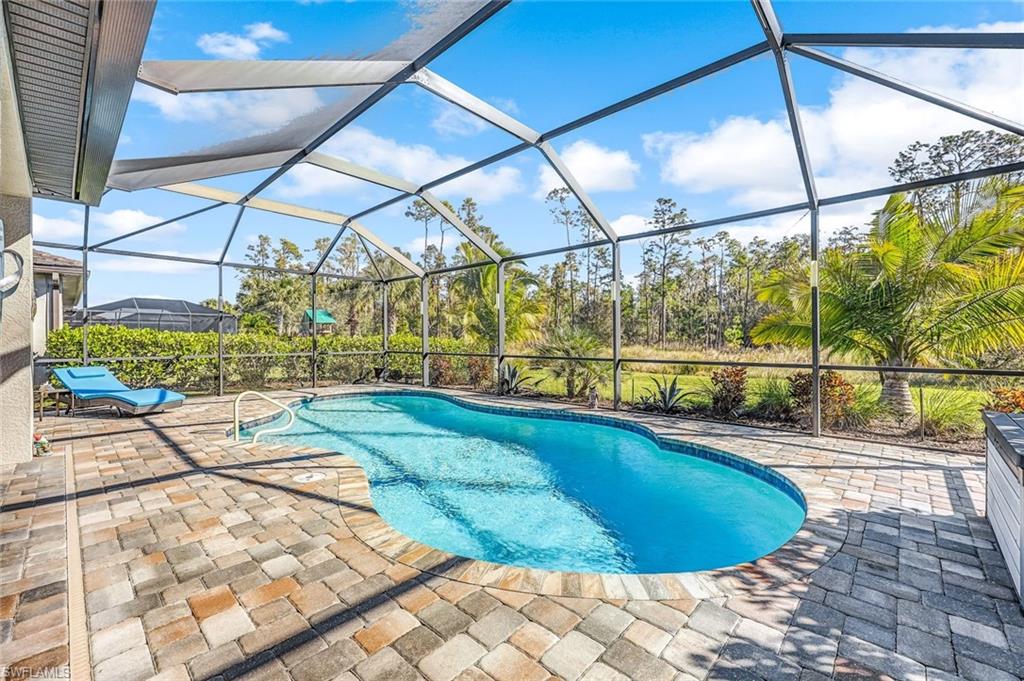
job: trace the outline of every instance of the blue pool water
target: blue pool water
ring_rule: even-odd
[[[730,466],[695,456],[661,449],[651,438],[617,427],[572,421],[495,414],[468,408],[438,397],[411,395],[367,395],[308,402],[296,408],[296,423],[289,432],[265,436],[268,441],[326,448],[353,456],[367,472],[375,509],[395,528],[418,541],[463,556],[521,566],[580,572],[651,573],[710,569],[753,560],[783,545],[803,523],[804,511],[798,495]]]

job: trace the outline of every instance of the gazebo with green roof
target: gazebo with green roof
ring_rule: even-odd
[[[335,326],[337,322],[330,312],[322,308],[315,309],[315,321],[318,333],[333,333]],[[314,319],[314,310],[311,308],[306,308],[303,319],[303,331],[306,335],[311,333],[312,323]]]

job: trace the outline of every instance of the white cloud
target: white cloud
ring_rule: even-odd
[[[424,242],[423,237],[411,240],[403,246],[403,250],[415,256],[422,255],[424,251]],[[441,234],[430,234],[427,239],[427,244],[439,248],[441,244]],[[448,237],[447,241],[450,246],[452,239]]]
[[[211,123],[244,132],[261,132],[279,127],[289,121],[322,106],[322,102],[315,89],[302,89],[251,91],[232,93],[195,93],[175,95],[141,84],[133,92],[132,98],[157,108],[163,117],[174,122],[194,122]]]
[[[631,157],[628,151],[608,149],[586,139],[581,139],[570,144],[560,152],[562,160],[587,192],[632,190],[635,186],[635,180],[641,166]],[[538,186],[534,196],[543,199],[550,190],[565,185],[550,166],[545,163],[538,167]]]
[[[32,226],[33,238],[37,240],[60,240],[73,239],[80,242],[84,231],[84,212],[78,208],[67,211],[66,217],[60,218],[50,218],[33,212],[32,219]]]
[[[224,59],[244,59],[249,60],[259,58],[261,50],[272,43],[289,41],[289,35],[273,26],[270,22],[256,22],[245,26],[245,35],[223,32],[201,34],[196,44],[204,53]]]
[[[324,152],[416,183],[432,180],[469,165],[471,161],[461,156],[442,154],[432,147],[424,144],[407,145],[390,138],[382,137],[363,127],[351,126],[341,131],[322,147]],[[517,168],[510,166],[498,166],[479,170],[435,188],[434,192],[444,197],[457,198],[470,196],[483,203],[498,201],[522,190],[521,173]],[[296,169],[286,176],[278,192],[285,197],[309,196],[330,191],[358,191],[360,184],[329,177],[322,172]]]
[[[141,210],[135,209],[118,209],[108,213],[93,213],[92,220],[97,224],[103,227],[109,235],[116,236],[127,234],[136,230],[163,222],[165,218],[148,214]],[[175,221],[146,234],[153,234],[162,237],[185,230],[185,225]]]
[[[209,34],[204,34],[199,37],[196,44],[204,53],[225,59],[257,59],[262,48],[254,41],[244,36],[221,32]]]
[[[472,136],[483,132],[492,126],[480,118],[458,107],[445,102],[440,108],[437,114],[431,122],[431,127],[439,134],[444,137],[467,136]]]
[[[649,229],[646,218],[642,216],[634,214],[625,214],[610,222],[613,231],[620,236],[639,233]]]
[[[517,103],[513,98],[494,97],[490,100],[496,107],[508,114],[514,116],[520,113],[520,109]]]
[[[930,140],[967,129],[986,129],[985,124],[864,80],[838,73],[829,90],[827,105],[800,109],[811,161],[821,197],[882,186],[891,182],[887,169],[898,152],[916,140]],[[645,152],[660,160],[662,180],[695,193],[726,192],[731,203],[743,209],[768,207],[802,200],[804,196],[795,150],[784,111],[771,118],[740,116],[726,119],[705,132],[655,132],[644,136]],[[1024,120],[1024,78],[1020,78],[1024,57],[1009,50],[921,50],[859,48],[844,50],[843,58],[931,91],[1016,120]],[[1024,29],[1024,23],[985,24],[965,30],[1018,32]]]
[[[271,22],[257,22],[245,26],[248,37],[253,40],[275,42],[285,42],[289,41],[289,35],[285,32],[273,26]]]

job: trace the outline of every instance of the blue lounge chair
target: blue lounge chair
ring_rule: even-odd
[[[83,406],[112,406],[120,413],[127,413],[133,415],[155,413],[178,407],[183,403],[185,396],[162,388],[130,389],[122,383],[104,366],[57,368],[52,372]]]

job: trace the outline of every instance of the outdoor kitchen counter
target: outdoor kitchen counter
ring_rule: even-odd
[[[1019,596],[1022,592],[1021,577],[1024,572],[1024,553],[1022,553],[1024,520],[1024,414],[984,413],[986,428],[986,510]]]

